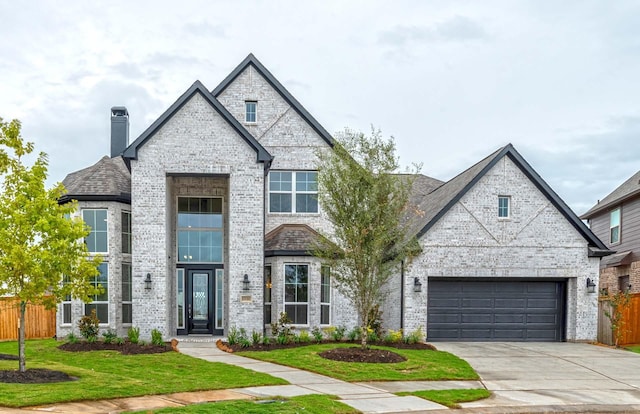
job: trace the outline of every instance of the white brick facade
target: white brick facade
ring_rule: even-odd
[[[263,277],[264,265],[271,265],[272,285],[271,317],[274,323],[284,308],[284,269],[286,264],[309,265],[308,324],[299,328],[308,330],[320,325],[320,260],[304,255],[264,257],[265,234],[284,224],[305,224],[324,235],[332,235],[331,225],[321,210],[317,213],[270,213],[268,176],[264,171],[317,171],[317,151],[331,151],[328,140],[300,106],[252,64],[248,64],[215,97],[200,90],[173,107],[171,115],[161,117],[152,134],[128,148],[135,148],[135,156],[129,155],[131,170],[131,205],[115,202],[80,201],[80,208],[108,208],[109,253],[103,256],[109,267],[109,322],[106,326],[125,336],[127,327],[122,324],[121,264],[132,263],[133,325],[139,327],[143,338],[148,339],[152,329],[159,329],[166,339],[178,333],[176,268],[189,269],[190,264],[177,260],[177,197],[214,197],[223,199],[223,259],[221,263],[198,265],[223,268],[223,335],[232,327],[245,328],[248,332],[264,330]],[[597,297],[586,293],[586,277],[598,283],[598,258],[588,258],[588,242],[509,157],[504,156],[419,239],[423,250],[413,263],[389,281],[387,299],[381,309],[385,327],[410,332],[420,328],[426,332],[429,278],[553,279],[566,281],[566,339],[579,341],[596,339]],[[331,325],[351,328],[359,323],[353,307],[337,290],[332,279],[331,298]],[[121,254],[121,214],[124,209],[132,212],[133,255]],[[62,312],[58,312],[58,335],[65,335],[72,330],[84,311],[81,303],[72,303],[72,325],[62,325]],[[512,209],[509,219],[497,219],[497,200],[500,195],[510,196]],[[245,123],[245,101],[257,102],[256,123]],[[257,157],[260,145],[274,158],[271,163]],[[422,282],[422,292],[414,292],[414,277]],[[242,281],[245,274],[250,278],[249,291],[244,290]],[[151,288],[146,290],[144,280],[148,273],[152,279]],[[246,130],[256,139],[247,141]]]
[[[566,328],[566,339],[573,341],[588,341],[596,339],[597,295],[586,292],[586,278],[591,278],[597,285],[599,258],[588,258],[586,241],[564,217],[508,157],[504,157],[479,180],[420,240],[423,252],[405,273],[404,284],[405,292],[404,327],[410,331],[427,325],[428,278],[433,277],[456,277],[567,279]],[[498,195],[511,195],[512,212],[510,219],[502,220],[497,217]],[[422,284],[422,293],[413,292],[414,277],[419,277]]]

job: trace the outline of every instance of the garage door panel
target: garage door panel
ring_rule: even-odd
[[[428,297],[427,334],[430,341],[444,340],[457,341],[562,341],[564,306],[564,281],[473,280],[465,279],[439,280],[435,279],[428,282]]]

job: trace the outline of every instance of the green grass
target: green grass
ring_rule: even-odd
[[[626,349],[636,353],[640,353],[640,345],[632,345],[634,346],[629,346],[625,347]]]
[[[453,389],[451,390],[430,390],[411,392],[401,392],[396,394],[403,396],[412,395],[444,405],[450,408],[460,408],[459,403],[465,402],[469,402],[487,398],[492,394],[485,389]]]
[[[113,351],[87,352],[67,352],[56,349],[60,342],[53,340],[26,341],[27,368],[43,368],[62,371],[79,378],[77,381],[51,384],[16,384],[0,383],[0,405],[18,407],[81,400],[92,400],[190,391],[222,389],[240,387],[267,385],[288,384],[283,380],[268,375],[229,365],[209,362],[174,352],[145,355],[122,355]],[[0,342],[0,353],[17,355],[18,347],[16,342]],[[0,360],[0,370],[18,369],[18,361]]]
[[[239,355],[311,371],[341,380],[352,382],[366,381],[429,380],[474,380],[479,378],[467,362],[449,353],[439,351],[398,349],[386,347],[371,347],[375,349],[386,349],[404,356],[408,360],[400,363],[362,363],[340,362],[326,359],[319,356],[320,352],[337,347],[354,346],[351,344],[324,344],[277,350],[265,352],[256,351],[238,352]]]
[[[152,411],[146,411],[143,413],[166,414],[172,413],[185,414],[204,414],[213,413],[236,414],[296,414],[302,412],[312,414],[354,414],[359,413],[359,411],[335,400],[335,397],[324,395],[307,395],[305,396],[293,397],[289,399],[282,399],[251,401],[243,400],[191,405],[183,407],[173,407]]]

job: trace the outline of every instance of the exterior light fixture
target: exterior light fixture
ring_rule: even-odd
[[[248,291],[249,289],[250,283],[248,274],[245,274],[242,282],[244,291]]]
[[[418,277],[414,277],[414,284],[413,288],[414,292],[421,292],[422,288],[422,284],[419,279]]]
[[[588,277],[586,281],[587,291],[589,293],[595,293],[596,291],[596,284],[589,278]]]
[[[152,281],[151,278],[151,274],[147,272],[146,277],[144,280],[145,288],[146,290],[150,290],[151,288]]]

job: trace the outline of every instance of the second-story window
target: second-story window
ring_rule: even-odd
[[[510,217],[510,197],[508,196],[499,196],[498,199],[498,218],[505,219]]]
[[[272,213],[318,213],[318,195],[317,172],[313,171],[273,171],[269,173],[269,211]]]
[[[131,247],[131,213],[124,211],[121,213],[122,229],[122,253],[130,254],[132,252]]]
[[[245,122],[248,123],[256,123],[257,121],[257,102],[255,101],[245,101]]]
[[[620,242],[620,227],[621,219],[620,208],[616,208],[616,209],[610,212],[610,243],[615,244]]]
[[[107,219],[107,209],[84,209],[82,211],[83,219],[87,225],[91,228],[91,232],[85,239],[89,252],[96,253],[108,253],[108,242]]]

